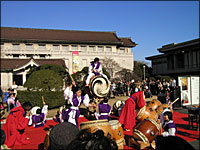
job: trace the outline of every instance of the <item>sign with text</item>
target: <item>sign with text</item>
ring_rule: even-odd
[[[72,54],[72,72],[75,73],[78,71],[79,71],[79,52],[77,51],[73,51]]]

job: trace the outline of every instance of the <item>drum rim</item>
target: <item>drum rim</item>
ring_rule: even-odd
[[[140,119],[142,117],[140,116],[142,112],[146,110],[146,106],[145,106],[139,109],[138,113],[138,112],[136,117],[137,117],[137,119]],[[140,117],[139,117],[140,116]]]
[[[140,131],[136,129],[134,129],[133,133],[134,133],[142,139],[144,143],[149,143],[149,141],[147,137]]]

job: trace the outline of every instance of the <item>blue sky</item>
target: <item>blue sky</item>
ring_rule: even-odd
[[[159,54],[157,49],[167,44],[183,42],[189,40],[191,40],[199,37],[199,1],[120,1],[73,1],[38,1],[40,2],[32,1],[28,2],[24,1],[1,1],[1,26],[14,27],[40,28],[53,29],[79,30],[94,31],[116,31],[117,36],[122,37],[131,37],[131,39],[139,45],[132,49],[135,60],[146,61],[145,57]]]

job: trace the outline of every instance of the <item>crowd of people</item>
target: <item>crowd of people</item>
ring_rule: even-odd
[[[100,103],[91,102],[88,89],[88,80],[85,87],[81,87],[74,81],[66,84],[66,88],[64,91],[65,106],[61,107],[52,119],[59,123],[51,129],[49,136],[49,142],[48,149],[70,149],[68,150],[81,149],[99,150],[108,149],[118,150],[117,142],[109,136],[105,136],[103,131],[101,130],[91,133],[87,130],[80,130],[78,120],[80,116],[80,105],[84,104],[87,108],[91,107],[95,108],[98,107],[97,111],[93,111],[93,120],[99,120],[106,119],[110,120],[115,113],[111,112],[111,107],[108,103],[108,97],[103,97]],[[7,103],[7,110],[9,113],[3,130],[1,130],[1,146],[6,145],[8,149],[16,145],[30,144],[30,140],[25,133],[25,128],[28,126],[32,126],[38,128],[45,126],[48,109],[48,106],[45,102],[42,96],[43,106],[42,108],[36,106],[32,107],[31,103],[26,102],[21,105],[18,99],[16,90],[9,90],[4,95],[4,102]],[[113,82],[111,85],[110,95],[119,96],[130,96],[125,103],[121,103],[116,109],[121,112],[117,116],[124,130],[132,130],[136,124],[136,112],[146,105],[145,98],[154,94],[164,93],[167,97],[171,87],[175,86],[174,81],[168,82],[164,80],[162,82],[158,80],[156,82],[145,80],[142,83],[133,81],[127,82],[122,81],[117,83]],[[173,115],[171,111],[165,111],[162,115],[164,121],[162,124],[164,131],[161,135],[164,137],[175,136],[177,130],[175,125],[173,122]],[[90,71],[95,75],[96,72],[100,67],[99,59],[95,59],[91,64]],[[163,146],[158,141],[157,145]],[[27,116],[27,112],[31,112],[29,116]],[[102,75],[99,71],[97,75]]]
[[[153,95],[163,95],[167,98],[169,99],[171,95],[170,95],[176,86],[176,80],[174,79],[170,79],[170,81],[166,81],[165,79],[161,80],[155,80],[157,81],[151,80],[150,81],[147,77],[146,80],[141,81],[143,82],[133,80],[129,81],[128,82],[124,80],[118,81],[113,81],[111,84],[109,96],[111,97],[116,96],[129,96],[135,93],[135,92],[142,91],[140,90],[144,91],[145,97],[148,98],[152,98]]]

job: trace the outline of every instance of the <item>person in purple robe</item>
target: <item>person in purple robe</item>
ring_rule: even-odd
[[[161,134],[165,137],[170,136],[175,136],[176,132],[177,134],[177,130],[176,126],[173,121],[173,117],[172,112],[168,111],[167,110],[164,114],[164,123],[162,127],[164,130],[165,131]]]
[[[72,99],[69,100],[71,105],[71,106],[67,112],[66,119],[63,120],[71,123],[77,126],[78,126],[78,119],[80,115],[79,107],[82,103],[87,107],[96,107],[92,104],[89,104],[90,100],[88,94],[83,95],[85,96],[81,95],[82,91],[78,86],[75,93],[76,94],[74,94]]]
[[[41,108],[36,106],[36,107],[32,109],[31,114],[28,125],[33,125],[33,127],[38,128],[38,127],[42,127],[44,126],[46,122],[46,118],[48,110],[48,104],[47,106],[43,100],[43,106],[42,110]]]
[[[109,116],[111,112],[111,107],[108,103],[108,98],[104,97],[104,100],[100,103],[98,107],[99,107],[99,113],[95,113],[96,119],[99,120],[104,119],[108,119],[109,121]]]
[[[53,118],[54,121],[60,123],[67,121],[68,110],[70,109],[66,109],[65,106],[61,106],[63,107],[60,107],[59,111],[57,111],[57,113]]]
[[[99,58],[95,57],[97,58],[93,59],[95,60],[91,62],[89,67],[88,70],[88,75],[86,81],[86,86],[89,86],[90,79],[94,76],[99,76],[100,75],[106,78],[107,79],[108,79],[106,75],[104,74],[103,73],[101,63],[99,62]]]

